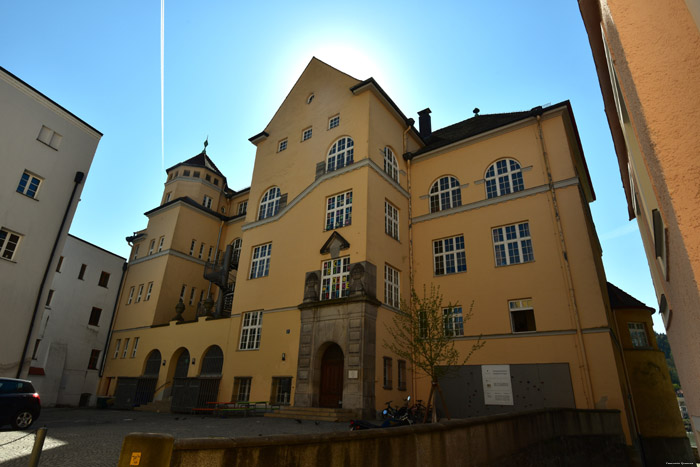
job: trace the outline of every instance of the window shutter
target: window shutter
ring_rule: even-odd
[[[287,204],[288,195],[287,193],[280,195],[279,208],[281,211]]]
[[[664,228],[663,221],[660,214],[658,210],[654,209],[652,212],[653,222],[654,239],[655,245],[655,256],[663,258],[664,246]]]
[[[317,162],[316,169],[315,178],[317,179],[323,175],[325,174],[326,162],[327,161],[323,161],[318,163]]]

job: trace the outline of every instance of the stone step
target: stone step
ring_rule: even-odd
[[[163,400],[153,401],[147,404],[139,406],[134,407],[134,410],[139,411],[149,412],[164,413],[169,413],[171,408],[171,398]]]
[[[337,422],[346,422],[356,418],[354,409],[336,409],[328,408],[306,407],[282,407],[279,412],[266,413],[264,417],[293,419],[302,420],[330,421]]]

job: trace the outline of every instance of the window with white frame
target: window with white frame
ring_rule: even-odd
[[[204,195],[203,201],[202,205],[205,207],[209,209],[211,209],[212,202],[212,198],[206,195]]]
[[[322,274],[321,289],[321,300],[338,298],[347,296],[349,293],[349,274],[350,256],[323,261],[321,270]]]
[[[148,301],[150,298],[152,291],[153,286],[153,282],[149,282],[148,285],[146,295],[144,301]]]
[[[0,256],[5,259],[12,261],[14,259],[17,248],[21,238],[21,235],[2,228],[0,231]]]
[[[31,198],[35,198],[39,188],[41,181],[41,179],[26,171],[22,175],[17,188],[16,191]]]
[[[191,256],[195,255],[194,254],[196,244],[196,240],[193,239],[191,243],[189,254]]]
[[[181,290],[179,298],[179,301],[181,301],[184,303],[186,291],[186,286],[187,285],[183,284]]]
[[[456,207],[461,205],[461,190],[459,182],[455,177],[449,176],[443,176],[432,185],[429,193],[430,195],[430,212],[432,213]]]
[[[272,389],[273,399],[271,402],[276,405],[290,405],[291,388],[292,378],[290,377],[273,377],[273,387]]]
[[[161,236],[159,241],[158,250],[156,251],[160,252],[162,251],[164,244],[164,236]]]
[[[328,128],[331,129],[335,128],[339,126],[340,119],[339,115],[335,115],[337,116],[334,116],[329,119],[329,123]]]
[[[512,329],[513,333],[528,332],[536,332],[536,327],[532,299],[509,300],[509,309],[511,320]]]
[[[352,191],[347,191],[347,192],[329,197],[326,201],[326,230],[330,230],[346,226],[351,224],[352,216],[352,201],[353,195]]]
[[[311,138],[312,136],[312,128],[308,128],[302,131],[302,142],[307,140]]]
[[[233,393],[236,402],[248,402],[250,397],[250,391],[251,387],[252,379],[251,377],[235,377],[234,380],[234,393]]]
[[[444,329],[445,336],[450,337],[463,336],[464,333],[462,306],[455,306],[453,307],[446,307],[442,309],[443,313]]]
[[[442,275],[463,272],[467,270],[464,237],[462,234],[457,236],[433,241],[434,265],[434,275]]]
[[[271,243],[270,243],[254,247],[251,265],[250,279],[268,276],[269,272],[271,253]]]
[[[638,348],[646,348],[650,347],[649,341],[647,336],[646,327],[643,322],[628,322],[628,328],[633,347]]]
[[[395,156],[392,150],[388,146],[384,148],[384,171],[394,180],[398,183],[399,181],[399,170],[397,161]]]
[[[384,270],[385,292],[385,303],[390,306],[396,308],[400,308],[400,280],[399,271],[386,264],[385,265]]]
[[[125,341],[123,352],[121,356],[121,358],[126,358],[126,356],[128,352],[130,338],[126,338]]]
[[[134,249],[133,260],[136,260],[138,257],[138,255],[140,247],[140,243],[134,245]]]
[[[282,152],[282,151],[286,150],[288,143],[288,139],[286,138],[278,142],[278,152]]]
[[[140,302],[141,300],[144,287],[144,284],[140,284],[138,288],[138,291],[136,299],[136,303]]]
[[[342,137],[333,144],[327,156],[326,172],[330,172],[341,168],[352,163],[354,155],[354,141],[349,137]]]
[[[399,241],[399,212],[397,208],[387,201],[385,199],[385,233],[395,239]]]
[[[132,303],[135,290],[135,288],[133,285],[130,289],[128,298],[127,302],[127,306],[128,305]]]
[[[485,181],[487,198],[492,198],[503,195],[520,191],[524,189],[521,166],[518,162],[512,159],[504,159],[494,162],[487,170],[485,176]]]
[[[132,348],[131,357],[132,358],[134,358],[136,355],[138,345],[139,341],[139,337],[135,337],[134,340]]]
[[[113,356],[114,359],[118,358],[120,349],[121,339],[117,339],[115,345],[115,350]]]
[[[193,305],[194,301],[195,294],[196,288],[192,286],[189,301],[189,305]]]
[[[261,200],[259,210],[258,216],[258,220],[264,219],[275,215],[278,213],[281,194],[280,188],[276,187],[272,187],[266,192]]]
[[[232,243],[232,263],[237,264],[238,264],[240,258],[242,242],[241,238],[236,238]]]
[[[164,204],[169,202],[171,199],[172,192],[169,192],[165,194]]]
[[[247,200],[239,203],[238,206],[237,214],[240,215],[245,214],[247,211],[247,206],[248,202]]]
[[[152,239],[149,245],[149,248],[148,255],[150,255],[153,253],[155,246],[155,239]]]
[[[495,256],[496,266],[503,266],[534,261],[532,242],[530,234],[528,221],[523,223],[515,224],[494,228],[492,232]]]
[[[213,247],[211,246],[210,246],[208,251],[207,260],[208,262],[212,260],[211,259],[213,251]]]
[[[203,241],[200,245],[200,247],[198,255],[198,259],[202,259],[205,245]]]
[[[263,311],[255,311],[251,312],[243,313],[241,336],[239,350],[254,350],[259,349],[261,337],[262,319]]]
[[[37,138],[38,140],[56,150],[58,150],[63,136],[59,134],[49,128],[43,125]]]

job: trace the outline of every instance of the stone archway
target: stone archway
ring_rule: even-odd
[[[344,355],[342,349],[337,344],[333,343],[327,347],[321,359],[319,391],[319,406],[327,408],[338,408],[342,407],[343,390],[344,380]]]

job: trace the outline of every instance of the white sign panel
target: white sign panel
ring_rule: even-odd
[[[482,365],[482,377],[485,405],[513,405],[513,396],[509,365]]]

